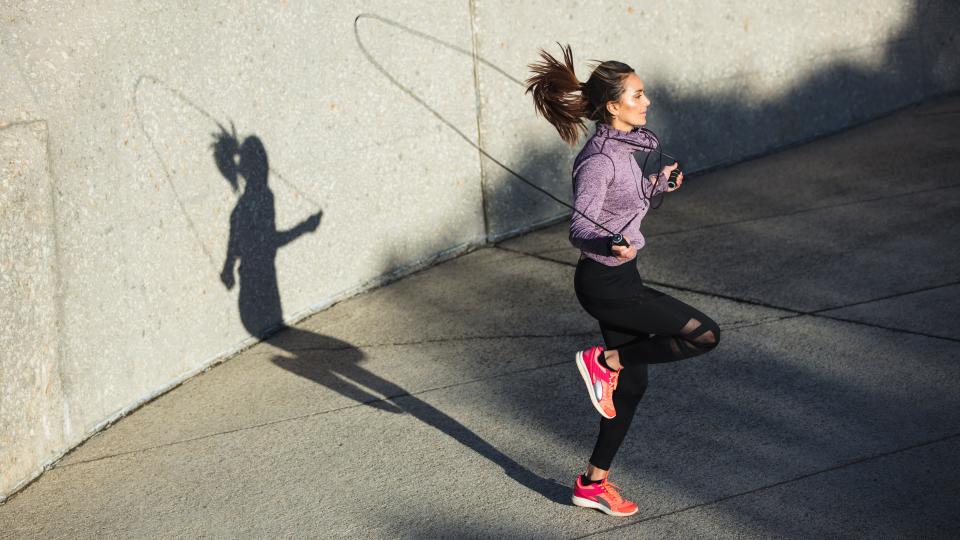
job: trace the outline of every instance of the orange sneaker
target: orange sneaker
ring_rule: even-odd
[[[624,499],[618,491],[619,488],[605,477],[601,482],[584,485],[582,476],[578,475],[575,483],[572,501],[574,505],[587,508],[592,508],[613,516],[629,516],[634,514],[638,511],[638,507],[634,502]]]
[[[605,418],[611,419],[615,417],[616,413],[612,397],[617,385],[619,373],[608,369],[599,363],[599,357],[603,352],[603,347],[592,347],[586,350],[577,352],[575,357],[576,363],[587,389],[591,402],[600,414]]]

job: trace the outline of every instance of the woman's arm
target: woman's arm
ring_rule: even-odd
[[[303,221],[291,229],[286,231],[278,231],[278,247],[281,247],[291,242],[303,234],[315,231],[318,227],[323,212],[320,210]]]
[[[675,180],[677,185],[671,189],[668,186],[669,177],[671,172],[679,166],[678,162],[671,165],[665,166],[658,175],[650,175],[646,180],[654,186],[650,197],[655,196],[665,191],[670,192],[674,191],[679,188],[683,180],[683,172],[680,172]]]
[[[230,229],[226,256],[224,262],[220,277],[221,281],[228,290],[232,289],[235,284],[234,269],[237,260],[240,256],[239,233],[239,209],[235,207],[230,216]]]
[[[599,222],[608,185],[614,175],[614,166],[609,157],[602,154],[594,154],[583,161],[575,170],[573,179],[574,189],[574,208],[594,221]],[[610,234],[599,228],[579,213],[574,212],[571,219],[569,237],[571,244],[585,252],[606,256],[610,256]]]

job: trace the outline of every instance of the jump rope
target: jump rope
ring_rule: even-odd
[[[612,236],[612,244],[627,247],[629,243],[620,232],[611,231],[574,207],[521,175],[492,156],[444,117],[410,89],[397,80],[390,72],[377,62],[364,44],[360,37],[358,24],[361,19],[372,19],[397,28],[470,57],[476,62],[484,65],[494,70],[521,87],[525,87],[524,83],[478,55],[473,51],[467,50],[396,22],[374,14],[360,14],[354,20],[354,32],[357,43],[367,60],[393,84],[431,113],[435,117],[450,128],[479,152],[516,178],[565,207],[582,216],[597,227]],[[680,173],[679,160],[663,152],[658,137],[651,131],[641,127],[658,142],[655,148],[641,147],[648,151],[641,166],[641,174],[646,177],[646,166],[651,154],[656,150],[658,163],[661,166],[664,157],[674,160],[679,165],[670,175],[667,182],[668,189],[676,188],[676,178]],[[641,194],[641,189],[637,183],[638,196],[649,201],[652,197]],[[659,204],[652,209],[659,208]]]
[[[513,77],[488,61],[469,51],[393,21],[373,14],[359,14],[354,21],[354,32],[357,43],[367,60],[392,83],[430,112],[435,117],[450,128],[475,149],[513,176],[556,202],[578,214],[600,229],[610,234],[612,245],[628,247],[629,243],[620,232],[612,231],[561,199],[521,175],[491,155],[445,118],[412,91],[401,83],[374,59],[360,38],[358,24],[361,19],[368,18],[377,20],[471,57],[477,62],[484,64],[520,86],[525,87],[523,82]],[[138,90],[144,80],[148,80],[162,87],[196,110],[219,127],[222,133],[228,133],[221,123],[203,108],[192,101],[186,95],[157,78],[149,75],[142,75],[136,82],[134,92],[135,110],[140,129],[147,138],[152,149],[161,163],[165,179],[173,192],[181,211],[195,235],[208,259],[215,264],[213,257],[200,238],[199,231],[187,212],[183,202],[174,186],[165,162],[161,156],[155,142],[145,128],[138,101]],[[670,174],[666,184],[670,190],[676,187],[676,180],[681,171],[678,159],[662,151],[659,139],[654,132],[645,128],[639,128],[656,140],[656,148],[640,147],[648,151],[640,167],[642,176],[646,178],[647,165],[652,153],[657,152],[658,170],[662,170],[663,157],[670,159],[679,165]],[[271,172],[306,200],[319,208],[319,204],[277,171],[270,167]],[[647,195],[634,177],[639,197],[648,201],[652,199],[652,195]],[[660,208],[659,204],[651,209]]]

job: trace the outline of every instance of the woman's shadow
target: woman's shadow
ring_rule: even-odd
[[[235,134],[228,133],[222,127],[213,144],[214,157],[219,170],[235,192],[240,189],[240,177],[244,180],[243,190],[230,216],[230,228],[227,252],[220,278],[228,290],[234,287],[234,268],[239,261],[239,311],[242,324],[251,335],[262,338],[284,327],[281,301],[278,287],[275,260],[279,248],[318,228],[323,211],[317,212],[289,230],[279,232],[276,227],[274,196],[268,184],[269,166],[265,149],[259,138],[254,135],[248,137],[240,144]]]
[[[231,214],[227,252],[220,278],[227,290],[235,286],[234,269],[239,261],[239,311],[242,324],[252,336],[269,339],[270,344],[287,352],[291,356],[275,356],[272,360],[275,365],[315,382],[359,403],[394,413],[406,413],[433,427],[503,468],[507,475],[526,487],[555,502],[568,503],[569,488],[552,480],[536,475],[491,445],[462,424],[399,386],[359,366],[364,357],[363,351],[341,340],[285,325],[277,280],[275,260],[279,248],[318,228],[323,211],[318,211],[288,231],[277,231],[276,226],[274,196],[268,184],[270,170],[264,145],[256,135],[247,136],[240,144],[235,132],[229,133],[222,126],[212,145],[215,160],[219,170],[235,192],[239,191],[241,177],[244,185],[238,201]]]

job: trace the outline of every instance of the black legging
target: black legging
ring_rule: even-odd
[[[584,309],[599,322],[606,350],[618,350],[621,366],[617,388],[612,396],[617,415],[612,419],[601,419],[600,430],[590,463],[599,469],[608,470],[628,430],[648,382],[647,364],[668,362],[700,355],[716,347],[720,339],[720,329],[716,322],[696,309],[668,295],[644,285],[639,275],[635,260],[616,267],[610,267],[584,257],[578,263],[574,279],[576,295]]]

